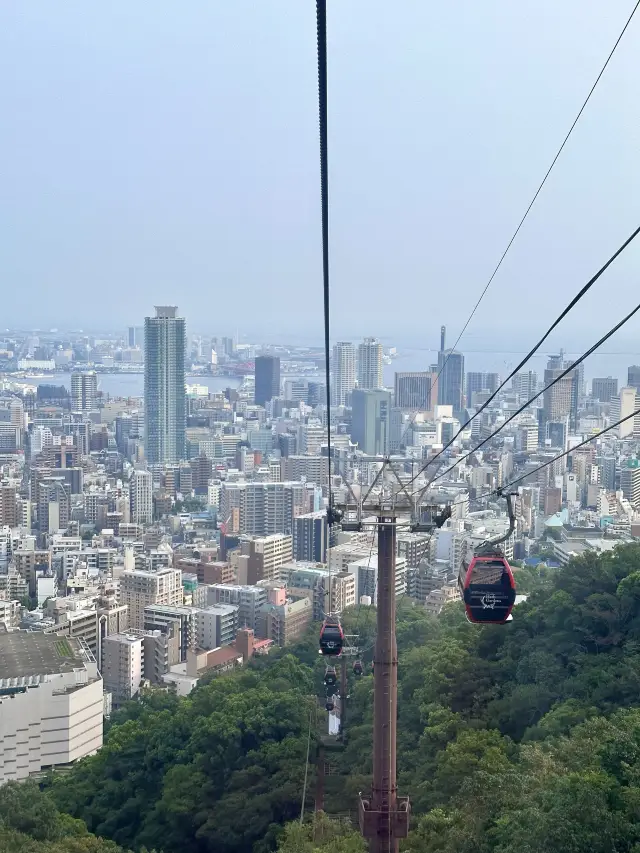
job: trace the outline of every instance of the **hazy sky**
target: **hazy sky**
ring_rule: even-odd
[[[117,327],[140,322],[156,303],[178,303],[191,331],[244,335],[252,339],[322,340],[315,11],[314,0],[209,0],[89,3],[84,0],[32,0],[0,3],[0,259],[3,325]],[[441,322],[456,336],[630,12],[633,0],[462,0],[440,4],[429,0],[329,0],[329,132],[333,325],[335,337],[371,333],[397,344],[436,346]],[[522,349],[640,222],[640,16],[633,22],[516,245],[472,322],[461,349]],[[637,302],[640,260],[640,237],[553,341],[574,350],[590,344]],[[638,320],[608,349],[638,350]]]

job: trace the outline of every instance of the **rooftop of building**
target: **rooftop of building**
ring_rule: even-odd
[[[128,569],[124,571],[122,577],[124,578],[132,576],[147,577],[157,577],[175,573],[181,571],[172,567],[164,566],[160,566],[156,569]]]
[[[70,672],[85,665],[85,658],[80,642],[73,638],[60,637],[54,634],[26,631],[13,631],[0,635],[0,679],[19,678]]]
[[[110,642],[118,643],[118,644],[131,646],[140,641],[144,633],[141,631],[133,631],[129,633],[121,633],[111,634],[106,637],[104,641],[105,643]]]
[[[192,615],[196,612],[198,608],[186,605],[148,604],[144,609],[145,611],[168,614],[173,614],[187,616]]]
[[[207,606],[204,610],[207,612],[214,613],[217,615],[230,615],[238,612],[238,607],[235,605],[219,603]]]

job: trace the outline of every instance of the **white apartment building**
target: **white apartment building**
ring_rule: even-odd
[[[352,342],[337,342],[333,348],[332,367],[331,400],[332,406],[344,406],[347,397],[354,390],[356,382],[355,357],[355,350]]]
[[[374,338],[365,338],[363,342],[358,346],[358,367],[357,371],[358,381],[358,388],[362,390],[376,390],[383,387],[383,349],[379,341]]]
[[[103,670],[104,688],[106,692],[111,693],[114,708],[135,697],[139,691],[143,677],[144,667],[144,650],[142,637],[128,634],[114,634],[105,638],[103,645]]]
[[[157,604],[174,605],[183,605],[182,573],[180,569],[165,567],[157,571],[133,570],[125,570],[120,578],[119,595],[119,604],[128,606],[130,628],[138,630],[144,630],[144,612],[146,607]]]
[[[313,484],[297,482],[246,482],[226,482],[222,484],[219,513],[221,521],[227,525],[227,532],[264,536],[271,534],[292,532],[294,517],[312,511],[314,503],[315,489]]]
[[[197,646],[202,649],[212,650],[224,645],[229,645],[234,642],[238,626],[238,606],[226,604],[214,604],[203,610],[198,610],[196,614],[196,626]]]
[[[238,627],[247,627],[255,631],[258,611],[267,602],[267,590],[264,586],[232,584],[213,584],[209,585],[200,585],[197,590],[197,600],[197,606],[203,609],[212,604],[225,604],[232,605],[238,608]]]
[[[96,371],[74,371],[71,376],[71,395],[72,411],[75,413],[81,413],[95,410],[97,407],[98,377]]]
[[[377,553],[362,559],[356,560],[348,565],[347,571],[354,576],[356,601],[360,601],[363,596],[370,596],[374,605],[377,601],[378,587],[378,560]],[[395,585],[396,598],[404,595],[407,590],[407,581],[406,577],[407,567],[405,558],[396,558]]]
[[[141,524],[151,524],[153,517],[153,480],[151,472],[143,469],[138,469],[134,471],[130,480],[130,500],[131,522]]]
[[[221,480],[209,480],[208,487],[208,491],[207,502],[210,507],[217,509],[220,507],[221,485]]]
[[[2,738],[0,753],[0,785],[12,780],[21,780],[50,767],[66,766],[99,750],[103,742],[103,684],[94,658],[79,641],[36,632],[14,631],[0,636],[0,731]]]

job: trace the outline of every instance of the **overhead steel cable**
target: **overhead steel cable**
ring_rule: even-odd
[[[633,232],[596,273],[582,288],[564,309],[539,340],[511,372],[496,390],[473,415],[455,434],[448,443],[421,467],[405,484],[405,489],[418,479],[455,441],[473,420],[485,410],[500,392],[535,354],[550,335],[618,257],[640,233],[640,225]],[[524,409],[537,398],[538,394],[526,403]],[[587,353],[573,364],[578,364],[586,357]],[[607,339],[606,335],[601,342]],[[595,347],[599,346],[599,342]]]
[[[331,417],[330,412],[331,400],[330,377],[330,311],[328,213],[328,147],[327,124],[327,55],[326,32],[326,0],[316,0],[317,20],[318,99],[319,119],[321,214],[322,249],[323,293],[324,330],[325,364],[327,419],[327,437],[329,461],[329,470],[331,466]],[[331,509],[331,480],[329,476],[329,496]]]
[[[633,317],[640,309],[640,303],[635,308],[585,352],[582,356],[565,369],[544,388],[533,396],[513,413],[494,431],[471,450],[457,460],[448,468],[444,472],[437,474],[420,490],[418,500],[435,481],[445,476],[459,464],[474,454],[496,436],[511,422],[543,394],[567,376],[589,356]]]
[[[579,121],[617,49],[640,4],[640,0],[637,0],[630,14],[580,108],[552,161],[536,190],[524,213],[498,261],[453,346],[444,360],[437,374],[436,379],[432,386],[436,384],[448,361],[450,355],[456,348],[469,325],[488,290],[501,267],[524,224]],[[411,421],[402,435],[401,443],[409,429]]]
[[[495,491],[480,497],[490,497],[492,494],[505,493],[515,485],[530,476],[540,471],[588,444],[605,434],[618,427],[627,421],[640,415],[640,408],[630,414],[601,430],[569,449],[546,461],[530,471],[518,477]]]
[[[327,415],[328,495],[327,521],[328,525],[327,561],[329,569],[329,587],[331,591],[331,561],[330,557],[331,539],[331,529],[334,519],[334,512],[332,488],[331,406],[330,363],[330,314],[328,204],[328,146],[327,69],[326,8],[326,0],[316,0],[317,36],[318,94],[320,165],[322,254],[324,332],[326,397]]]

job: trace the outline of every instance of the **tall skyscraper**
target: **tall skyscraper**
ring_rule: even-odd
[[[592,381],[592,396],[601,402],[610,402],[618,393],[618,378],[607,377],[605,378],[594,378]],[[640,374],[638,378],[640,379]]]
[[[438,405],[452,405],[454,417],[458,417],[462,411],[464,399],[464,355],[452,349],[445,349],[446,339],[446,326],[441,326],[441,332],[440,349],[438,355]]]
[[[534,371],[523,371],[515,374],[512,381],[512,387],[514,391],[519,397],[520,403],[532,398],[536,393],[538,382],[537,373]]]
[[[640,392],[640,366],[633,365],[628,368],[628,376],[627,387],[634,387]]]
[[[130,326],[127,330],[127,343],[129,348],[142,348],[144,344],[144,327]]]
[[[356,389],[352,395],[352,421],[351,436],[353,441],[358,443],[359,449],[369,455],[386,455],[389,451],[390,433],[391,393],[383,390],[366,390]]]
[[[577,419],[580,376],[578,370],[570,372],[551,387],[548,387],[553,380],[558,378],[570,365],[564,359],[562,350],[559,355],[550,357],[544,373],[544,385],[546,389],[543,395],[543,412],[542,416],[545,422],[562,422],[565,418],[569,417],[569,428],[572,433],[577,427]],[[546,428],[541,434],[546,435]]]
[[[467,405],[472,405],[473,393],[487,391],[491,394],[495,393],[500,384],[500,379],[498,373],[476,372],[467,372],[466,377],[466,385],[465,389]]]
[[[77,413],[86,412],[95,410],[97,407],[98,380],[96,371],[73,371],[71,378],[71,396],[72,412]]]
[[[280,358],[271,356],[260,356],[255,358],[255,386],[254,399],[256,404],[263,406],[269,401],[280,394]]]
[[[463,408],[464,388],[464,355],[454,350],[444,350],[439,353],[438,369],[440,373],[438,381],[438,405],[452,405],[454,417],[458,417]]]
[[[366,338],[358,347],[358,387],[363,390],[373,390],[380,389],[383,384],[383,363],[382,359],[383,351],[382,345],[374,338]]]
[[[156,306],[156,317],[145,317],[145,455],[150,464],[177,462],[185,457],[186,396],[185,387],[185,341],[186,337],[185,320],[177,316],[177,306]]]
[[[352,342],[338,342],[333,346],[331,402],[335,406],[344,406],[347,396],[351,394],[355,387],[355,352]]]
[[[132,474],[129,485],[130,493],[130,504],[131,522],[141,524],[151,524],[153,516],[153,485],[151,472],[143,469],[136,469]]]
[[[427,371],[423,372],[396,372],[394,389],[395,399],[395,408],[410,409],[428,412],[432,410],[435,403],[437,395],[436,374]]]

